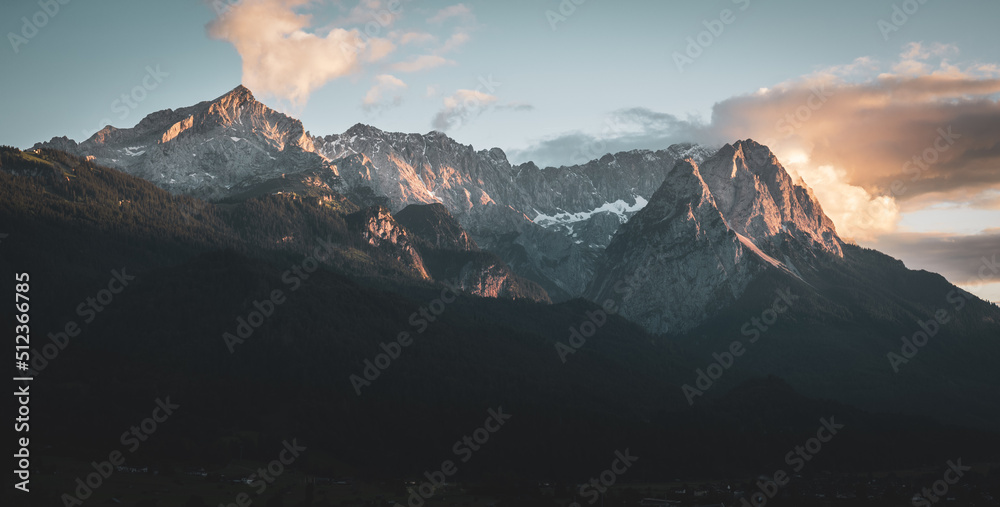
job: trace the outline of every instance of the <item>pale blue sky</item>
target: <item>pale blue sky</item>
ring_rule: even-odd
[[[427,132],[443,97],[425,98],[427,86],[436,86],[442,95],[477,86],[479,77],[492,75],[501,84],[494,93],[501,101],[531,104],[534,111],[491,111],[449,133],[459,141],[480,147],[525,148],[541,138],[575,130],[600,131],[604,113],[639,106],[680,116],[699,115],[707,119],[713,103],[864,56],[891,61],[909,41],[935,41],[956,44],[969,60],[996,60],[1000,39],[994,23],[1000,18],[999,3],[983,0],[954,3],[930,0],[886,42],[875,23],[890,16],[893,2],[864,0],[817,2],[752,0],[744,12],[734,1],[586,1],[552,31],[544,11],[558,11],[560,1],[516,0],[494,2],[464,1],[475,15],[477,27],[470,31],[471,41],[447,56],[458,64],[400,76],[409,86],[400,107],[379,113],[364,112],[360,104],[375,75],[387,71],[376,63],[351,76],[337,79],[315,91],[304,108],[289,108],[268,97],[257,97],[300,118],[313,134],[339,133],[358,121],[369,123],[390,131]],[[241,82],[240,57],[228,42],[207,38],[205,26],[216,15],[208,2],[197,0],[169,2],[111,0],[96,2],[73,1],[63,7],[16,55],[8,41],[0,51],[5,71],[1,76],[0,141],[22,147],[62,134],[81,141],[83,131],[95,131],[101,118],[112,118],[114,126],[131,126],[149,112],[192,104],[222,94]],[[681,74],[670,57],[703,29],[702,22],[717,19],[723,8],[733,9],[736,20]],[[170,76],[122,121],[111,110],[114,99],[141,83],[147,66],[158,66]],[[425,20],[435,12],[456,2],[413,0],[405,3],[398,26],[448,37],[451,25],[429,25]],[[35,1],[6,1],[0,7],[0,31],[20,33],[22,16],[30,17],[41,9]],[[316,2],[303,12],[315,13],[318,26],[338,16],[337,2]]]

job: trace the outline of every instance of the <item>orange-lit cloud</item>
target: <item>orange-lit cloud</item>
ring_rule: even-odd
[[[748,135],[768,144],[780,155],[793,149],[808,152],[810,167],[832,166],[843,172],[842,181],[878,195],[885,195],[901,203],[933,192],[941,199],[1000,188],[1000,74],[988,66],[976,65],[961,68],[947,60],[958,53],[954,46],[910,44],[889,72],[859,81],[857,74],[872,65],[833,69],[751,95],[733,98],[717,104],[713,112],[712,133],[735,138]]]
[[[1000,175],[1000,68],[993,64],[957,64],[958,48],[948,45],[909,44],[895,62],[883,65],[866,57],[715,104],[710,122],[637,108],[612,113],[607,130],[598,135],[576,132],[545,140],[526,150],[512,152],[513,158],[548,163],[580,162],[571,155],[589,144],[602,146],[611,152],[636,148],[662,149],[672,143],[690,141],[718,145],[749,137],[772,148],[784,165],[810,185],[843,236],[863,241],[894,230],[901,213],[946,200],[974,203],[980,207],[999,207]],[[588,153],[588,158],[597,158],[604,153]]]
[[[358,71],[364,63],[382,60],[397,48],[388,38],[368,36],[354,29],[333,28],[322,34],[314,27],[312,17],[298,12],[310,4],[310,0],[244,0],[229,8],[207,26],[210,37],[231,42],[243,59],[243,84],[258,93],[286,99],[294,105],[303,105],[312,91],[332,80]],[[392,23],[396,17],[383,8],[379,0],[365,0],[349,13],[345,22],[372,21],[379,25]]]

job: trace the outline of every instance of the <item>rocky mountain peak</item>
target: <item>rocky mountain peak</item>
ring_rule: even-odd
[[[106,127],[78,145],[56,139],[35,146],[58,148],[80,156],[93,157],[97,162],[149,180],[168,190],[210,198],[236,193],[252,185],[285,173],[294,173],[322,168],[328,164],[316,154],[312,139],[305,131],[300,121],[276,111],[257,101],[250,90],[241,85],[215,99],[179,109],[166,109],[149,114],[131,128]]]
[[[75,141],[65,136],[58,137],[54,137],[49,141],[44,143],[40,142],[35,144],[32,149],[46,148],[55,149],[72,153],[77,149],[78,143]]]
[[[824,213],[812,193],[802,182],[796,183],[768,147],[749,139],[723,146],[715,155],[705,160],[700,166],[700,172],[729,226],[738,233],[754,241],[756,245],[766,251],[773,253],[777,245],[789,237],[837,256],[842,256],[842,243],[831,220]]]
[[[820,253],[842,257],[842,244],[832,224],[805,184],[796,184],[767,147],[748,139],[724,146],[700,164],[690,158],[677,161],[664,182],[650,198],[647,205],[619,229],[606,249],[586,296],[595,301],[617,298],[621,305],[620,313],[655,333],[683,331],[704,322],[724,306],[739,299],[751,283],[768,271],[786,279],[801,277],[789,258],[814,258]],[[623,293],[615,286],[630,280],[635,287]]]
[[[693,327],[739,297],[761,266],[751,259],[754,255],[727,224],[695,160],[685,159],[676,162],[669,177],[651,197],[648,204],[618,230],[598,266],[594,280],[586,293],[592,301],[615,300],[620,306],[619,313],[654,333],[678,332]],[[622,290],[627,283],[633,285],[631,290]]]
[[[251,90],[241,84],[212,102],[237,102],[242,103],[251,102],[257,102]]]
[[[496,161],[505,164],[508,168],[510,165],[505,152],[499,147],[495,147],[488,150],[488,154]]]
[[[115,134],[120,130],[115,127],[110,125],[107,125],[102,129],[95,133],[88,141],[103,144],[108,142],[112,140]]]
[[[382,130],[370,125],[359,122],[355,124],[346,131],[344,132],[343,136],[379,137],[380,137],[385,133]]]

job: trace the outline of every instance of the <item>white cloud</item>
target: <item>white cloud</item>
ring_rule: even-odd
[[[461,31],[455,33],[447,39],[443,45],[436,52],[440,54],[446,53],[454,50],[468,42],[471,37],[468,33],[462,32]]]
[[[382,74],[375,77],[376,83],[366,94],[362,102],[364,109],[369,111],[377,109],[385,109],[399,105],[402,101],[402,94],[408,87],[405,82],[389,74]]]
[[[418,44],[425,44],[436,41],[436,37],[430,33],[422,32],[411,32],[413,31],[400,34],[395,34],[398,39],[399,44],[403,45]]]
[[[379,25],[379,29],[391,26],[399,17],[400,12],[398,8],[393,8],[391,11],[388,4],[384,5],[380,0],[362,0],[345,14],[333,21],[332,26],[365,25],[369,23],[374,22]]]
[[[460,89],[450,96],[443,99],[443,107],[434,118],[432,123],[434,128],[441,131],[446,131],[459,126],[474,116],[479,115],[498,100],[496,96],[475,90]]]
[[[427,19],[427,23],[439,24],[451,18],[459,18],[465,20],[474,19],[474,16],[470,8],[463,4],[459,3],[442,9],[431,17]]]
[[[455,50],[468,42],[471,38],[470,33],[478,28],[476,17],[470,8],[463,4],[457,4],[438,11],[435,15],[428,19],[428,23],[435,24],[441,24],[448,20],[455,18],[458,22],[451,36],[438,48],[433,52],[436,54],[444,54]]]
[[[397,72],[411,73],[429,69],[445,65],[455,65],[454,61],[435,55],[421,55],[406,62],[397,62],[392,65],[391,69]]]
[[[905,46],[900,55],[900,59],[892,68],[892,73],[882,74],[882,78],[898,76],[940,75],[945,74],[962,73],[957,68],[947,63],[947,57],[959,54],[958,48],[953,45],[936,43],[929,46],[919,42],[911,42]],[[936,71],[929,60],[933,58],[939,59],[938,67]]]
[[[370,39],[368,46],[368,51],[366,51],[365,56],[366,61],[373,62],[383,59],[393,52],[396,48],[395,44],[387,39]]]
[[[899,207],[892,197],[873,195],[863,188],[847,183],[844,171],[828,165],[818,166],[811,164],[808,158],[799,158],[777,155],[791,174],[799,176],[813,192],[821,204],[825,213],[835,224],[839,235],[844,238],[856,241],[872,240],[881,234],[895,230],[900,218]]]

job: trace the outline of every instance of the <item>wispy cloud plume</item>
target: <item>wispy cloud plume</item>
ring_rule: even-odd
[[[446,65],[455,65],[454,61],[435,55],[420,55],[408,61],[394,63],[390,67],[393,71],[407,73],[417,72],[434,68]]]
[[[440,24],[450,19],[455,18],[467,21],[475,19],[471,9],[467,6],[461,3],[441,9],[427,20],[428,23],[433,24]]]
[[[496,96],[483,92],[475,90],[460,89],[443,100],[443,108],[435,117],[432,122],[434,128],[441,131],[446,131],[457,127],[472,117],[479,115],[498,100]]]
[[[243,0],[220,14],[207,28],[209,36],[232,43],[243,60],[243,83],[258,93],[285,99],[297,106],[304,104],[312,92],[330,81],[359,71],[363,63],[381,60],[394,51],[396,45],[384,38],[363,36],[358,30],[341,28],[323,29],[314,26],[312,16],[299,12],[310,5],[310,0]],[[381,4],[376,0],[365,0],[344,19],[359,21],[369,16],[377,20]],[[382,22],[391,23],[395,18],[383,16]]]
[[[400,105],[402,102],[402,94],[408,87],[406,83],[392,75],[382,74],[375,77],[376,83],[366,94],[362,102],[363,108],[367,111],[371,111],[381,109],[386,109]]]

